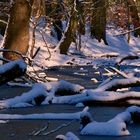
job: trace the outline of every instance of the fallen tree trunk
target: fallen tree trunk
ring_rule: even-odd
[[[100,105],[101,106],[122,106],[120,107],[124,106],[135,105],[140,105],[140,97],[137,97],[129,96],[127,97],[123,97],[119,99],[111,100],[104,101],[102,100],[95,100],[97,99],[93,100],[95,99],[87,100],[83,101],[83,104],[86,106]],[[134,102],[131,102],[132,101]]]
[[[114,79],[109,82],[108,83],[104,85],[99,87],[100,88],[95,89],[95,91],[116,91],[118,89],[127,88],[132,87],[136,87],[140,86],[140,79],[138,78],[132,77],[134,78],[120,79]]]
[[[66,96],[54,97],[55,98],[51,101],[54,103],[68,104],[72,104],[83,103],[84,105],[88,105],[88,106],[92,105],[115,106],[121,106],[136,105],[140,105],[140,96],[139,92],[128,92],[124,93],[120,92],[114,92],[106,91],[100,92],[96,92],[93,90],[85,90],[85,92],[81,94],[77,95]]]
[[[14,80],[14,79],[19,77],[25,74],[26,70],[26,65],[24,61],[22,60],[18,60],[16,61],[10,61],[10,62],[0,66],[0,85],[7,83],[9,81]]]

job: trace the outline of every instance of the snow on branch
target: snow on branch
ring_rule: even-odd
[[[95,89],[95,91],[116,91],[118,89],[131,87],[135,87],[140,86],[140,79],[138,78],[132,77],[134,78],[120,79],[114,79],[109,82],[108,83],[104,85],[99,87],[100,88]]]
[[[25,74],[26,70],[26,66],[27,67],[24,61],[22,60],[18,60],[14,61],[10,61],[10,62],[0,66],[0,85],[1,85],[5,83],[21,76]]]
[[[15,98],[12,98],[0,101],[0,108],[4,108],[19,107],[24,107],[36,105],[40,105],[44,100],[46,98],[47,92],[45,86],[41,84],[34,84],[32,89],[28,92],[22,94],[22,95],[14,97]]]
[[[28,114],[24,115],[16,114],[0,114],[0,119],[3,120],[46,120],[44,119],[49,120],[80,120],[81,113],[82,114],[84,113],[82,112],[87,112],[88,110],[87,108],[89,107],[85,107],[82,111],[78,112],[70,113],[50,113],[34,114]]]
[[[125,56],[121,56],[116,59],[116,63],[119,64],[120,64],[125,60],[130,60],[139,59],[139,56],[135,55],[127,55]]]
[[[95,121],[95,120],[89,123],[82,129],[80,134],[83,135],[96,135],[103,136],[101,135],[108,136],[125,136],[130,135],[130,133],[128,129],[127,130],[127,126],[126,123],[130,125],[133,123],[131,122],[138,124],[139,121],[140,123],[140,107],[134,106],[130,106],[132,107],[128,107],[124,112],[120,113],[110,120],[106,122],[99,122]]]
[[[134,103],[135,102],[129,102],[129,100],[133,100],[132,99],[136,101],[135,104],[136,104],[140,105],[140,96],[139,92],[128,92],[124,93],[116,92],[105,91],[101,92],[96,92],[93,90],[85,90],[82,94],[69,96],[55,97],[53,97],[52,103],[67,104],[75,104],[83,102],[86,105],[111,105],[115,106],[126,105],[124,106],[129,105],[133,105]]]

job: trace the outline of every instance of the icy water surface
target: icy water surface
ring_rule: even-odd
[[[60,130],[46,136],[38,135],[40,136],[35,136],[31,135],[32,132],[38,130],[42,128],[46,125],[48,125],[48,128],[43,132],[48,132],[55,129],[64,123],[68,123],[70,121],[64,120],[15,120],[11,120],[4,124],[0,124],[0,140],[55,140],[55,137],[59,134],[65,134],[70,131],[77,135],[80,139],[81,140],[139,140],[140,138],[140,124],[131,124],[131,125],[127,127],[131,134],[130,136],[118,137],[93,136],[81,136],[79,131],[80,125],[78,121],[75,121],[68,126],[61,129]],[[77,67],[73,66],[69,67],[67,66],[65,67],[54,67],[47,70],[46,69],[46,74],[51,77],[55,77],[59,79],[63,79],[68,81],[82,85],[86,88],[96,88],[101,82],[101,80],[105,79],[109,76],[104,75],[100,75],[98,72],[99,69],[93,68],[93,66],[83,66]],[[77,112],[82,110],[84,108],[76,108],[75,106],[69,105],[46,105],[48,106],[43,106],[27,108],[12,109],[8,109],[0,110],[0,113],[11,114],[22,114],[43,113],[52,113],[52,112],[56,113]],[[90,111],[95,121],[107,121],[111,119],[116,115],[119,113],[124,111],[126,107],[108,107],[92,106],[91,108],[90,106]],[[9,87],[5,85],[4,85],[0,87],[0,99],[10,98],[18,95],[29,90],[29,88]],[[96,78],[99,82],[100,83],[95,83],[90,79],[92,78]],[[101,73],[104,72],[102,69],[100,69]]]

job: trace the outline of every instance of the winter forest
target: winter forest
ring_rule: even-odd
[[[129,140],[136,140],[140,139],[140,50],[140,0],[0,0],[0,140],[41,140],[45,139],[50,140]]]

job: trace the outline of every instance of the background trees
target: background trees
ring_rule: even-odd
[[[125,32],[125,30],[129,30],[139,28],[140,24],[140,11],[139,0],[136,1],[132,0],[87,0],[83,1],[79,0],[36,0],[30,0],[29,2],[25,0],[14,0],[14,4],[10,6],[9,0],[3,1],[1,0],[0,5],[1,9],[0,14],[0,34],[4,35],[6,27],[5,21],[9,23],[8,24],[5,39],[3,46],[6,49],[15,50],[20,52],[24,54],[28,51],[29,45],[29,23],[31,12],[32,10],[32,17],[39,18],[43,16],[46,20],[44,20],[46,26],[49,26],[49,28],[53,29],[51,33],[60,43],[59,49],[61,54],[67,54],[70,45],[73,41],[76,45],[76,49],[80,52],[81,44],[81,38],[87,31],[86,27],[88,26],[90,29],[90,36],[96,39],[100,42],[103,40],[106,45],[108,44],[106,38],[106,29],[107,25],[111,24],[116,28],[122,28]],[[4,53],[5,58],[13,60],[18,59],[17,55],[10,53]],[[134,32],[134,36],[140,36],[140,29],[136,29]],[[8,22],[8,14],[10,14],[10,18]],[[33,34],[35,35],[35,31]],[[33,7],[32,5],[33,2]]]

